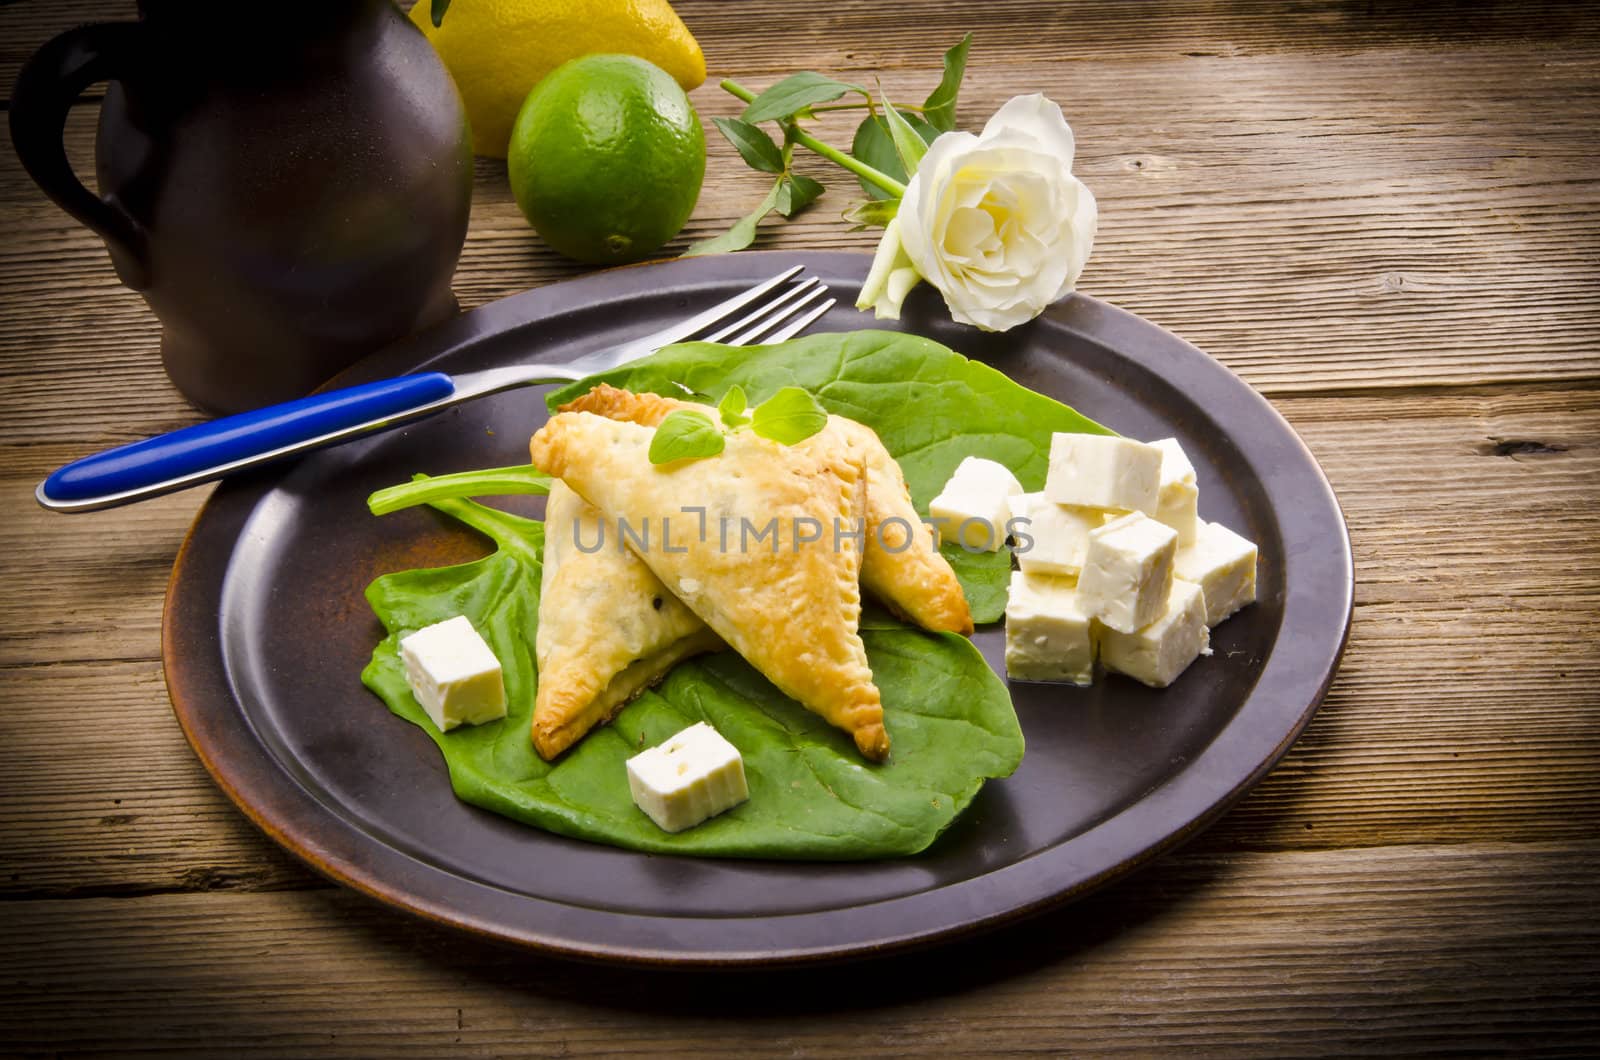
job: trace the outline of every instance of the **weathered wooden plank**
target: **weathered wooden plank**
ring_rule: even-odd
[[[976,61],[964,108],[970,126],[1021,87],[1043,88],[1066,102],[1079,136],[1079,169],[1101,198],[1102,234],[1082,287],[1189,336],[1268,393],[1526,379],[1584,379],[1600,374],[1600,275],[1591,266],[1600,244],[1600,185],[1589,162],[1600,58],[1585,50],[1557,63],[1541,43],[1489,52],[1470,49],[1419,50],[1380,57],[1392,75],[1381,98],[1369,92],[1375,58],[1365,53],[1304,57],[1275,51],[1130,62],[1099,58],[1061,64],[1011,55],[990,74]],[[38,430],[61,436],[75,418],[49,415],[103,403],[94,390],[109,371],[125,383],[127,420],[160,426],[183,412],[154,362],[158,328],[139,298],[117,288],[102,247],[41,197],[8,153],[0,161],[0,226],[12,234],[0,254],[0,364],[16,367],[0,379],[0,405],[22,440]],[[485,161],[456,289],[467,306],[583,272],[548,252],[522,221],[498,164]],[[667,253],[724,228],[760,198],[761,182],[714,136],[710,175],[696,215]],[[837,214],[853,193],[840,181],[822,203],[795,223],[767,225],[760,246],[871,249],[872,233],[847,233]],[[88,168],[93,106],[74,113],[68,135],[81,169]],[[891,92],[924,91],[932,60],[917,69],[887,72]],[[696,94],[705,115],[733,112],[731,101],[709,84]],[[27,407],[28,392],[43,377],[57,405]],[[759,84],[752,67],[734,69]]]
[[[890,10],[869,0],[831,0],[827,3],[791,3],[769,13],[729,5],[723,0],[680,0],[674,6],[703,46],[712,72],[746,67],[783,75],[802,65],[816,68],[877,70],[928,66],[929,57],[970,30],[995,57],[1073,62],[1179,56],[1197,58],[1288,53],[1337,54],[1359,49],[1390,51],[1410,47],[1442,49],[1535,44],[1553,52],[1580,47],[1596,38],[1597,23],[1582,5],[1556,0],[1508,5],[1373,4],[1358,0],[1309,0],[1263,7],[1220,0],[1194,0],[1151,7],[1137,3],[1078,4],[1069,9],[1036,0],[990,0],[977,18],[971,6],[915,0]],[[0,4],[0,99],[9,99],[19,66],[47,39],[81,23],[134,17],[134,5],[126,0],[56,0],[50,3]],[[399,7],[410,9],[413,0],[399,0]]]
[[[1600,850],[1593,843],[1558,848],[1507,845],[1235,856],[1179,854],[1107,893],[984,941],[863,966],[747,976],[636,972],[569,965],[501,949],[413,921],[342,890],[0,903],[0,966],[7,970],[0,1011],[10,1050],[23,1054],[212,1055],[427,1056],[450,1055],[1059,1055],[1180,1049],[1209,1055],[1505,1052],[1582,1053],[1600,1039],[1600,933],[1591,908]]]

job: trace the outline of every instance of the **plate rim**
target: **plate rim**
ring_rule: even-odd
[[[1335,517],[1337,549],[1319,575],[1317,598],[1298,605],[1339,624],[1337,641],[1318,657],[1308,702],[1268,747],[1256,740],[1252,769],[1221,783],[1201,768],[1241,726],[1237,713],[1200,754],[1141,798],[1070,839],[967,880],[861,905],[805,913],[743,917],[668,917],[584,908],[459,877],[375,840],[326,807],[282,768],[238,706],[223,656],[217,604],[238,532],[284,471],[266,468],[223,482],[202,505],[185,535],[169,578],[162,618],[162,661],[169,698],[185,737],[218,788],[264,833],[318,873],[399,910],[482,937],[568,958],[639,966],[718,967],[815,963],[867,957],[957,941],[1063,905],[1158,858],[1213,823],[1280,762],[1323,702],[1348,644],[1354,601],[1354,566],[1346,520],[1324,472],[1300,437],[1264,396],[1206,352],[1148,320],[1079,292],[1047,309],[1045,317],[1073,332],[1072,316],[1104,329],[1137,331],[1149,345],[1134,355],[1098,336],[1094,340],[1144,368],[1150,358],[1172,355],[1190,385],[1225,388],[1273,421],[1285,455],[1313,476],[1300,480]],[[746,251],[739,254],[655,262],[590,273],[488,303],[358,362],[326,385],[331,388],[396,374],[559,313],[568,302],[589,306],[609,294],[635,299],[636,270],[680,271],[711,284],[744,281],[800,263],[827,277],[865,275],[871,254],[844,251]],[[887,909],[926,901],[930,893],[951,896],[956,906],[990,906],[975,916],[905,931],[871,933],[870,924]],[[790,938],[820,936],[818,943],[757,943],[764,933],[748,931],[739,945],[694,947],[668,943],[698,929],[713,939],[731,925],[782,925]],[[1066,873],[1069,883],[1050,885],[1069,848],[1104,845],[1115,831],[1142,838],[1092,861],[1096,868]],[[1166,813],[1184,824],[1150,833],[1128,824],[1201,794],[1200,812]],[[598,917],[606,929],[632,928],[640,940],[623,944],[581,937]],[[477,910],[438,898],[438,887],[451,883],[480,893]],[[1286,555],[1284,617],[1273,643],[1284,637],[1294,597]],[[532,912],[561,931],[510,922],[513,911]],[[1240,712],[1263,695],[1259,679],[1242,702]],[[869,934],[852,941],[850,929],[860,926]]]

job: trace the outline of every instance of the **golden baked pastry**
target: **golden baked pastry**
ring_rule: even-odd
[[[974,628],[968,603],[958,579],[935,543],[931,530],[917,515],[899,465],[869,426],[832,414],[823,433],[840,436],[859,451],[867,475],[866,540],[861,577],[863,585],[898,615],[928,630],[970,634]],[[602,384],[562,407],[560,411],[584,411],[654,427],[672,411],[683,408],[696,408],[716,420],[717,412],[710,407],[654,394],[636,393]],[[820,435],[799,444],[832,444],[815,442]]]
[[[864,756],[882,761],[890,750],[881,702],[859,633],[861,551],[858,533],[863,525],[866,483],[858,452],[837,436],[808,446],[786,446],[745,431],[729,434],[722,454],[656,466],[647,459],[655,428],[583,412],[563,412],[550,419],[530,440],[532,463],[569,486],[619,525],[621,535],[672,593],[784,693],[851,736]]]
[[[544,555],[535,650],[538,680],[532,723],[532,743],[542,758],[550,761],[598,725],[610,720],[623,706],[685,657],[722,647],[720,640],[685,606],[669,592],[641,559],[617,541],[617,527],[558,479],[552,483],[546,506]]]

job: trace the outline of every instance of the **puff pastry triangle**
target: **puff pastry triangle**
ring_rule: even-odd
[[[616,548],[616,526],[559,479],[552,484],[546,507],[544,557],[535,650],[538,678],[531,737],[539,756],[550,761],[580,739],[592,728],[609,720],[628,702],[685,657],[722,647],[721,642],[683,603],[672,596],[644,562],[626,548]]]
[[[863,585],[897,614],[928,630],[970,634],[974,627],[965,594],[948,561],[939,552],[931,531],[915,511],[901,468],[872,429],[842,416],[832,415],[824,432],[840,436],[859,452],[867,474],[866,535],[861,577]],[[653,427],[678,408],[697,408],[716,418],[715,409],[656,394],[632,392],[601,384],[560,409],[564,411],[584,411]],[[814,444],[814,438],[800,445]]]
[[[866,485],[859,454],[840,439],[804,447],[782,445],[745,431],[728,435],[724,452],[712,457],[653,466],[647,456],[655,428],[583,412],[563,412],[552,418],[530,440],[532,463],[560,479],[620,525],[628,544],[677,597],[779,689],[851,736],[864,756],[881,761],[890,750],[880,699],[859,634],[861,538]]]

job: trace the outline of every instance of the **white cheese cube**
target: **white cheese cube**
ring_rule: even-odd
[[[1177,551],[1173,569],[1178,578],[1200,585],[1205,599],[1207,625],[1213,627],[1256,598],[1257,545],[1217,523],[1201,522],[1194,544]]]
[[[1163,485],[1154,518],[1177,531],[1179,548],[1195,543],[1198,530],[1198,489],[1194,483],[1177,482]]]
[[[1052,439],[1044,492],[1049,499],[1058,503],[1101,508],[1140,511],[1152,515],[1157,511],[1163,453],[1160,448],[1133,440],[1114,436],[1062,433],[1054,433]]]
[[[742,759],[737,749],[711,726],[702,721],[682,730],[662,744],[642,751],[625,762],[633,802],[664,831],[678,832],[694,826],[746,800],[749,794]]]
[[[501,664],[467,617],[458,616],[429,626],[401,638],[399,648],[409,686],[417,700],[438,729],[444,733],[461,724],[478,724],[505,717],[507,711]]]
[[[996,461],[968,456],[962,461],[941,492],[930,504],[929,517],[938,539],[957,542],[969,551],[997,551],[1004,545],[1009,514],[1008,497],[1022,493],[1022,487],[1010,470]]]
[[[1129,634],[1103,626],[1099,631],[1101,658],[1107,668],[1125,674],[1153,687],[1168,687],[1200,654],[1209,654],[1209,631],[1206,620],[1204,594],[1192,583],[1174,580],[1162,614],[1152,623]]]
[[[1186,482],[1192,484],[1196,483],[1196,473],[1194,467],[1179,443],[1175,438],[1165,438],[1154,441],[1149,444],[1162,450],[1163,456],[1161,475],[1161,482],[1163,487],[1169,482]]]
[[[1004,545],[1009,509],[1006,495],[996,492],[968,491],[964,485],[953,480],[944,491],[931,502],[929,510],[930,521],[939,540],[957,542],[970,552],[996,551]]]
[[[1040,492],[1011,496],[1011,530],[1018,562],[1022,570],[1030,574],[1077,575],[1082,568],[1090,531],[1102,524],[1106,516],[1102,510],[1057,504]]]
[[[1005,465],[990,459],[969,456],[964,459],[952,475],[950,481],[972,486],[984,492],[999,491],[1004,497],[1024,493],[1023,488],[1012,472]]]
[[[1073,579],[1034,575],[1018,571],[1012,573],[1006,615],[1006,643],[1005,656],[1008,678],[1021,681],[1068,681],[1082,686],[1092,683],[1096,653],[1091,620],[1079,605]]]
[[[1137,511],[1121,517],[1091,531],[1078,587],[1080,602],[1085,611],[1111,629],[1130,634],[1160,617],[1170,591],[1177,543],[1177,531]]]
[[[1176,439],[1168,438],[1149,443],[1162,451],[1163,457],[1161,468],[1157,510],[1152,514],[1160,521],[1177,530],[1180,548],[1193,543],[1196,537],[1198,520],[1197,502],[1198,492],[1194,468]]]

